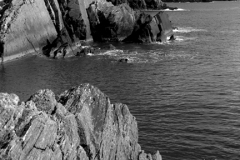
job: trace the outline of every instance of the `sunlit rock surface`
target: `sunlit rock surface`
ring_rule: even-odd
[[[57,34],[55,27],[47,10],[46,6],[43,0],[39,1],[21,0],[13,0],[4,6],[4,10],[1,10],[2,14],[0,22],[0,41],[4,43],[4,55],[6,56],[15,55],[13,54],[32,52],[35,50],[39,50],[39,47],[45,43],[47,38],[51,40],[58,35]]]
[[[131,115],[127,106],[123,104],[111,104],[109,98],[97,88],[88,84],[84,84],[70,89],[57,96],[52,91],[47,89],[39,91],[30,97],[28,101],[20,103],[18,96],[14,94],[0,93],[0,159],[22,160],[35,159],[49,160],[52,159],[56,160],[63,159],[69,160],[73,159],[86,160],[98,159],[99,160],[113,159],[122,160],[161,160],[161,156],[158,152],[154,155],[144,153],[138,143],[138,132],[137,123],[135,117]]]

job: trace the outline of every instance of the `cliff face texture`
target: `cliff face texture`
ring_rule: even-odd
[[[0,3],[0,57],[5,57],[22,53],[37,52],[42,54],[44,45],[51,46],[51,48],[45,47],[44,50],[48,50],[50,52],[57,48],[58,51],[66,49],[68,45],[81,41],[91,40],[98,41],[124,41],[143,42],[166,41],[166,37],[171,35],[172,26],[165,12],[160,12],[153,15],[145,12],[142,10],[151,9],[161,9],[163,3],[159,0],[74,0],[5,0]],[[58,43],[61,45],[54,45]]]
[[[36,49],[43,45],[47,39],[53,40],[52,39],[57,36],[57,33],[53,23],[45,5],[44,1],[35,1],[13,0],[11,3],[7,4],[2,12],[0,23],[0,39],[1,43],[4,47],[4,52],[7,55],[11,55],[16,54],[22,52],[29,52],[33,51],[35,46]]]
[[[129,111],[127,106],[123,104],[111,104],[109,98],[98,89],[88,84],[83,84],[79,86],[66,91],[57,96],[50,90],[41,90],[31,96],[27,102],[20,103],[17,95],[13,94],[0,93],[0,159],[10,160],[28,160],[32,159],[45,160],[57,160],[61,159],[68,160],[127,160],[161,160],[161,156],[158,151],[154,156],[144,153],[138,143],[138,132],[136,119]]]

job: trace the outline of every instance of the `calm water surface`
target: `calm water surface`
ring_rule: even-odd
[[[174,31],[177,39],[175,42],[160,44],[162,43],[140,45],[136,44],[114,44],[118,49],[82,58],[73,58],[54,60],[36,56],[29,57],[0,66],[0,92],[12,92],[18,94],[22,100],[26,100],[30,95],[40,89],[47,88],[51,89],[57,94],[69,88],[86,82],[97,86],[109,96],[113,102],[120,102],[125,103],[129,106],[131,113],[137,117],[140,135],[139,140],[143,149],[149,152],[160,150],[164,160],[240,160],[240,18],[240,2],[216,2],[212,3],[170,3],[169,6],[176,6],[183,9],[182,11],[168,12],[171,20],[178,29]],[[116,63],[118,58],[129,58],[130,63]],[[107,44],[92,44],[96,46],[102,46]]]

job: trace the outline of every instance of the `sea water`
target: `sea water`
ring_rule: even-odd
[[[139,142],[144,150],[148,152],[159,150],[164,160],[240,160],[240,18],[240,1],[235,2],[191,3],[168,3],[173,7],[180,7],[178,11],[167,11],[174,26],[178,28],[174,30],[176,39],[174,42],[147,44],[134,44],[112,43],[117,49],[95,54],[90,54],[86,57],[74,57],[63,59],[49,59],[37,56],[32,56],[0,66],[0,92],[16,93],[23,101],[28,99],[30,95],[41,89],[47,88],[51,89],[57,94],[82,83],[91,83],[99,88],[110,97],[112,103],[119,102],[127,104],[132,114],[137,118],[139,130]],[[91,43],[96,47],[101,47],[109,45],[109,43]],[[127,58],[129,63],[120,63],[116,61],[121,58]]]

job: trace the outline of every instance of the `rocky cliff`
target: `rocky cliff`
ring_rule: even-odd
[[[9,160],[28,160],[32,159],[45,160],[57,160],[61,159],[68,160],[128,160],[161,160],[161,156],[158,151],[153,155],[144,153],[138,143],[138,132],[137,123],[135,117],[131,115],[127,106],[123,104],[111,104],[109,98],[97,88],[87,84],[84,84],[70,89],[57,96],[52,91],[47,89],[39,91],[30,97],[28,101],[24,102],[20,102],[18,96],[14,94],[0,93],[0,159]]]
[[[162,0],[3,0],[0,4],[0,57],[6,57],[13,56],[17,54],[26,54],[32,52],[41,53],[46,52],[46,55],[49,55],[51,51],[62,52],[66,53],[66,49],[73,44],[80,41],[86,41],[90,40],[99,41],[123,41],[127,39],[128,41],[139,42],[167,41],[166,36],[170,36],[172,33],[172,27],[167,15],[163,12],[152,15],[143,11],[147,9],[161,9],[163,5]],[[145,34],[139,35],[143,30]]]

